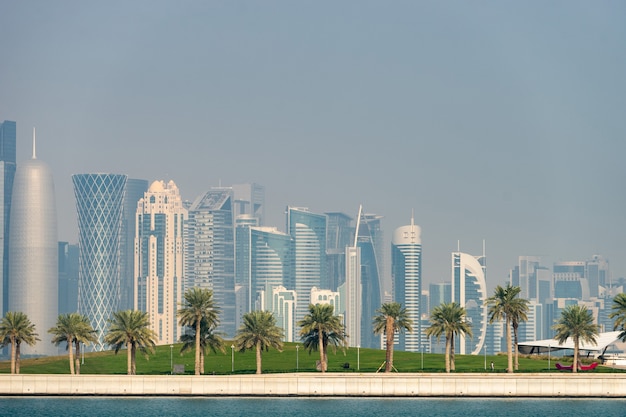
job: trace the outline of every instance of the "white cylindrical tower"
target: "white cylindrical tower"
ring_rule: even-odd
[[[15,176],[10,220],[9,243],[9,284],[8,311],[24,312],[34,325],[40,341],[33,347],[23,344],[20,349],[24,355],[56,355],[59,351],[51,342],[52,335],[48,334],[49,329],[55,326],[58,315],[58,255],[57,222],[54,184],[51,172],[46,164],[36,159],[35,146],[35,139],[33,134],[33,159],[18,164]]]

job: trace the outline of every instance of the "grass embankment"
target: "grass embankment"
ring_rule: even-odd
[[[283,352],[272,350],[263,353],[263,373],[315,372],[315,363],[319,358],[317,351],[310,354],[301,347],[297,353],[295,343],[286,343]],[[335,355],[330,351],[328,372],[358,372],[369,373],[377,371],[385,359],[384,350],[350,348],[344,353],[339,349]],[[126,374],[126,350],[121,350],[117,355],[112,351],[85,354],[84,363],[81,367],[81,374]],[[422,363],[422,354],[396,351],[394,355],[394,366],[400,372],[445,372],[444,359],[443,354],[424,354]],[[21,360],[21,374],[69,374],[69,364],[67,355],[51,357],[26,359]],[[155,353],[146,358],[141,354],[137,353],[137,375],[163,375],[170,374],[170,345],[157,346]],[[231,345],[228,341],[226,353],[208,354],[205,360],[205,374],[231,374]],[[569,359],[552,357],[548,370],[548,357],[534,358],[519,357],[519,372],[559,372],[554,367],[557,361],[564,363]],[[456,372],[485,372],[485,357],[472,355],[456,355]],[[234,374],[253,374],[256,369],[255,354],[253,350],[244,353],[234,352]],[[184,365],[186,374],[194,374],[194,351],[180,355],[181,344],[176,344],[172,350],[172,363]],[[496,372],[504,373],[507,366],[506,354],[486,357],[487,372],[490,372],[490,361],[494,362]],[[1,361],[0,366],[0,373],[8,373],[10,369],[10,361]],[[623,372],[609,367],[598,367],[593,372]]]

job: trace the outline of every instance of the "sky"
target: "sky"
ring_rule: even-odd
[[[486,240],[488,287],[503,283],[520,255],[542,256],[547,267],[554,261],[585,260],[598,253],[608,257],[614,278],[626,276],[626,196],[624,192],[626,141],[626,3],[619,1],[283,1],[26,1],[0,0],[0,119],[17,121],[18,163],[31,157],[32,127],[37,127],[37,157],[50,165],[54,176],[59,224],[59,240],[78,242],[77,221],[71,174],[109,171],[149,180],[174,180],[185,199],[192,200],[211,187],[256,181],[266,188],[266,224],[284,230],[286,205],[308,207],[315,212],[342,211],[356,218],[360,203],[366,212],[380,214],[388,242],[396,228],[410,223],[412,213],[422,232],[424,283],[450,281],[450,253],[458,249],[479,256]]]

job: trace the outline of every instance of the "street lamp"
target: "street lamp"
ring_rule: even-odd
[[[484,347],[484,366],[485,372],[487,369],[487,346],[485,342]]]
[[[548,350],[548,369],[550,372],[551,366],[551,346],[549,343]]]
[[[421,368],[423,371],[424,367],[424,352],[423,345],[420,345],[421,357]]]
[[[171,373],[173,376],[173,344],[171,344],[170,347],[170,367]]]
[[[360,370],[360,345],[358,345],[357,348],[357,370]]]
[[[234,372],[234,345],[231,345],[231,372]]]
[[[297,373],[299,369],[299,349],[300,347],[298,343],[296,346],[296,369]]]

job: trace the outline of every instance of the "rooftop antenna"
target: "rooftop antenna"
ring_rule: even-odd
[[[33,134],[32,159],[37,159],[36,156],[36,131],[34,126],[33,129]]]
[[[460,252],[460,240],[457,240],[457,252]]]

